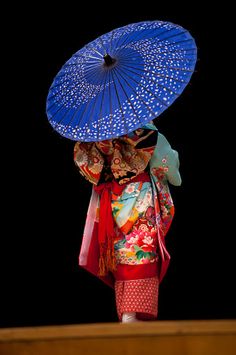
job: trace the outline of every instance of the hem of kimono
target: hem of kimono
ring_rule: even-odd
[[[156,305],[155,310],[142,310],[141,312],[140,307],[141,306],[137,307],[137,304],[133,305],[126,306],[119,310],[117,309],[117,315],[120,322],[122,322],[122,317],[123,313],[127,313],[134,312],[136,315],[137,320],[144,321],[152,321],[157,320],[158,316],[158,299]],[[156,291],[158,295],[159,291],[159,284],[160,284],[158,276],[155,276],[150,278],[151,279],[156,279],[158,283],[157,289]],[[134,281],[138,281],[136,280],[122,280],[120,281],[115,281],[122,284],[127,283]],[[148,278],[144,279],[147,280],[147,279]],[[136,309],[138,308],[139,310]]]

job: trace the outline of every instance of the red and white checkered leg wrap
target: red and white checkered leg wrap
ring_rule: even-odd
[[[157,318],[158,308],[158,292],[159,284],[158,277],[151,277],[153,278],[139,279],[135,280],[117,281],[116,280],[115,284],[116,306],[119,319],[121,321],[123,312],[136,312],[138,319],[148,320],[153,320]]]

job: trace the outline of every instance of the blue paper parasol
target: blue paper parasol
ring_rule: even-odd
[[[188,83],[195,68],[197,52],[195,41],[186,29],[168,22],[158,21],[147,21],[128,25],[114,30],[94,40],[74,54],[65,64],[54,79],[47,98],[47,113],[49,121],[55,130],[63,136],[76,141],[98,141],[118,137],[134,130],[158,116],[173,103],[182,92]]]

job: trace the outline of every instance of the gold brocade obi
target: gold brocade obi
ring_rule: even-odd
[[[119,184],[123,184],[131,180],[141,173],[145,171],[151,158],[157,143],[157,128],[153,125],[149,124],[144,127],[126,135],[115,139],[98,142],[76,142],[74,149],[74,160],[79,169],[80,173],[88,180],[92,183],[96,185],[103,182],[107,182],[115,179]]]

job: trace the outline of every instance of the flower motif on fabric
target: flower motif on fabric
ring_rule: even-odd
[[[117,263],[126,264],[136,265],[141,264],[146,264],[156,262],[158,259],[156,248],[157,242],[156,231],[151,232],[147,230],[145,231],[140,229],[136,230],[134,229],[131,233],[127,235],[121,240],[115,243],[115,252]]]
[[[156,192],[154,189],[154,197],[155,205],[154,207],[156,212],[155,215],[156,223],[157,225],[160,229],[160,235],[165,236],[171,224],[174,214],[174,210],[175,212],[173,201],[171,196],[166,178],[161,179],[161,176],[158,170],[160,170],[154,168],[152,169],[153,173],[156,172],[153,176],[155,184],[156,190]]]
[[[147,209],[149,206],[153,206],[152,190],[151,185],[149,185],[144,197],[142,193],[137,199],[136,204],[135,206],[137,210],[140,214],[147,210]]]
[[[136,188],[136,184],[134,183],[130,183],[125,190],[126,193],[129,194],[130,194],[134,192]]]
[[[161,166],[157,168],[153,168],[152,171],[153,175],[159,180],[166,180],[166,174],[168,170],[168,168],[167,167],[163,167]]]
[[[149,206],[146,211],[145,216],[148,222],[154,225],[155,223],[155,212],[154,207],[150,206]]]

